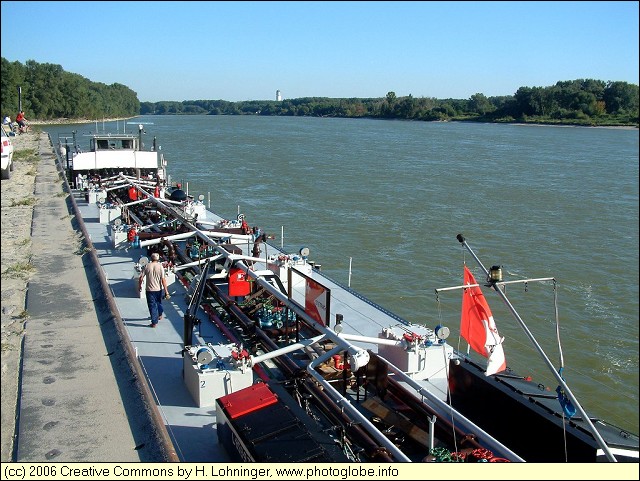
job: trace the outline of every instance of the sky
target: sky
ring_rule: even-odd
[[[124,84],[136,92],[140,101],[225,100],[229,101],[274,100],[278,89],[283,97],[379,98],[391,91],[400,96],[467,99],[478,92],[490,97],[514,94],[521,87],[547,87],[566,80],[591,79],[639,84],[639,1],[551,1],[403,2],[365,1],[347,2],[153,1],[111,2],[77,1],[1,1],[1,56],[9,61],[50,63],[95,82]]]

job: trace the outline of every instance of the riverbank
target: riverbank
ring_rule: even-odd
[[[81,237],[72,204],[57,170],[53,148],[46,133],[36,131],[12,138],[17,154],[11,179],[2,181],[1,197],[2,209],[1,241],[2,245],[2,301],[1,324],[2,350],[2,425],[0,452],[2,462],[134,462],[163,460],[123,348],[91,261]]]
[[[62,118],[47,120],[29,120],[29,124],[33,126],[50,125],[78,124],[82,124],[100,122],[107,122],[127,120],[134,117],[129,117],[125,118],[115,118],[93,119],[76,119]]]
[[[521,126],[554,127],[574,128],[579,127],[587,128],[604,129],[638,130],[638,126],[628,125],[609,126],[607,125],[586,125],[574,124],[552,123],[520,122],[510,122],[509,125]],[[29,124],[33,126],[60,125],[69,124],[86,124],[98,122],[111,122],[129,120],[135,117],[127,117],[125,118],[84,119],[76,119],[62,118],[47,120],[29,120]],[[446,121],[449,122],[460,122],[497,123],[504,124],[504,122],[483,122],[455,119]],[[425,122],[442,122],[441,121],[427,121]],[[177,114],[165,114],[168,115],[179,115]],[[412,122],[417,120],[408,120]],[[196,115],[203,115],[201,114],[193,114]]]
[[[605,126],[583,125],[556,124],[533,123],[529,123],[515,122],[510,125],[519,126],[546,127],[573,128],[605,129],[624,130],[638,130],[638,126]]]

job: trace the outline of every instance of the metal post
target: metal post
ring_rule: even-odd
[[[437,419],[438,418],[434,415],[432,418],[428,418],[430,425],[428,443],[429,452],[431,452],[435,446],[434,437],[435,424]]]
[[[22,103],[21,90],[21,86],[18,86],[18,103],[19,101],[18,110],[19,112],[22,111]]]
[[[617,462],[616,458],[611,452],[608,446],[592,423],[589,417],[554,366],[549,359],[531,332],[510,302],[504,293],[499,287],[496,282],[491,282],[491,287],[498,293],[533,344],[556,379],[565,391],[589,428],[596,441],[603,450],[610,462]],[[489,272],[466,242],[462,235],[458,233],[457,239],[469,252],[474,258],[487,277]]]

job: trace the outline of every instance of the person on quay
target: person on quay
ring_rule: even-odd
[[[164,299],[170,299],[164,268],[159,261],[160,257],[159,253],[155,252],[151,254],[151,262],[146,265],[142,271],[138,281],[139,291],[142,291],[142,285],[146,277],[146,298],[151,320],[149,327],[156,328],[159,321],[163,317],[164,311],[162,304],[162,295],[163,289],[165,294]]]
[[[28,129],[27,121],[25,117],[24,111],[20,111],[17,115],[16,117],[16,121],[18,125],[20,132],[26,132]]]

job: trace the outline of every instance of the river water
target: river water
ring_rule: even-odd
[[[460,123],[439,123],[352,119],[242,116],[145,116],[133,120],[145,123],[147,149],[155,136],[168,163],[169,175],[195,196],[202,194],[211,210],[230,219],[242,211],[250,223],[277,237],[272,243],[294,253],[304,246],[326,275],[352,288],[406,320],[431,326],[446,324],[453,332],[448,341],[464,350],[467,344],[459,341],[461,291],[434,292],[436,288],[462,285],[463,263],[467,263],[479,283],[485,279],[480,267],[455,238],[460,232],[485,266],[502,265],[505,281],[553,277],[558,281],[555,296],[552,281],[508,285],[506,295],[555,367],[559,369],[562,357],[566,382],[588,412],[638,434],[638,341],[639,307],[638,282],[639,130]],[[557,385],[524,331],[496,293],[486,289],[485,293],[502,337],[508,366],[523,375],[530,375],[553,391]],[[55,141],[60,132],[122,131],[125,123],[101,123],[44,127]],[[560,344],[556,335],[556,319],[560,327]],[[126,124],[127,131],[137,131],[136,125]]]

